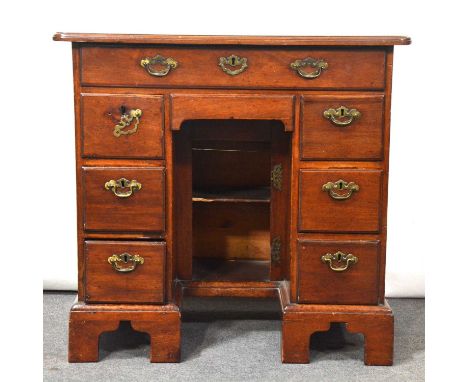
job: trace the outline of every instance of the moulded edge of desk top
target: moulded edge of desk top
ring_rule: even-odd
[[[77,33],[57,32],[52,39],[56,41],[65,41],[81,43],[136,44],[197,45],[228,45],[273,46],[380,46],[409,45],[411,41],[410,37],[400,36],[246,36],[194,35],[161,35],[139,34],[114,34],[92,33]]]

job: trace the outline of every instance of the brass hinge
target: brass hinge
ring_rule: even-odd
[[[273,263],[277,263],[280,261],[281,249],[281,238],[279,237],[274,237],[271,243],[271,260]]]
[[[283,190],[282,189],[282,172],[283,172],[281,164],[276,164],[273,168],[271,172],[271,183],[274,188],[279,191]]]

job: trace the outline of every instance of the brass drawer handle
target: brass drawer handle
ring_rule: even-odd
[[[134,271],[139,263],[140,265],[144,264],[144,258],[137,255],[132,255],[128,253],[123,253],[119,255],[114,254],[108,258],[108,263],[112,265],[113,269],[119,272],[123,272],[124,273]],[[130,265],[127,267],[122,267],[119,263],[128,264]]]
[[[361,117],[361,113],[356,109],[349,109],[345,106],[341,106],[336,109],[331,108],[323,112],[323,117],[331,121],[334,125],[341,126],[348,126],[354,121]]]
[[[302,77],[308,79],[313,79],[318,77],[321,75],[322,71],[328,69],[328,64],[325,60],[321,59],[316,59],[308,57],[301,60],[297,60],[291,63],[290,67],[298,73]],[[316,70],[304,69],[309,67]]]
[[[358,257],[351,254],[346,254],[340,251],[333,254],[329,252],[321,257],[321,261],[326,264],[328,263],[329,268],[333,271],[338,272],[342,272],[348,270],[350,266],[358,262]],[[346,262],[344,266],[336,267],[333,264],[333,262],[342,263]]]
[[[119,137],[122,135],[131,135],[137,132],[138,126],[140,122],[140,118],[143,112],[139,109],[132,109],[129,113],[125,113],[122,106],[122,114],[120,120],[118,124],[114,126],[114,133],[113,131],[114,136]],[[130,126],[133,121],[135,121],[133,129],[123,130],[127,127]]]
[[[149,74],[154,76],[161,77],[165,76],[169,73],[171,69],[176,69],[178,65],[178,62],[170,57],[166,58],[160,55],[157,55],[152,58],[145,58],[141,60],[140,64]],[[159,70],[155,69],[156,64],[158,66],[162,66],[163,68]]]
[[[247,58],[242,58],[235,55],[232,55],[228,57],[220,57],[218,65],[221,67],[224,72],[232,76],[237,75],[243,72],[248,66],[247,62]],[[236,68],[238,69],[233,69]]]
[[[328,182],[322,186],[322,191],[328,192],[328,193],[333,199],[340,200],[344,200],[350,198],[353,192],[359,191],[359,185],[353,182],[349,182],[349,183],[341,179],[335,182]]]
[[[134,191],[142,189],[142,184],[134,180],[130,181],[124,178],[116,180],[111,180],[105,183],[105,189],[110,190],[118,197],[123,198],[130,197]]]

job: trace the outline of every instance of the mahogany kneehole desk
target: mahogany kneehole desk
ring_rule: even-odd
[[[99,334],[117,329],[121,321],[130,321],[133,328],[151,335],[151,362],[176,362],[180,360],[180,306],[185,296],[279,297],[282,309],[282,361],[289,363],[309,363],[309,344],[311,333],[328,330],[332,323],[345,323],[349,331],[363,333],[366,341],[364,362],[368,365],[392,365],[393,355],[393,314],[384,297],[390,110],[393,46],[411,43],[406,37],[262,37],[75,34],[57,33],[53,39],[72,42],[75,96],[78,215],[78,300],[71,309],[69,332],[69,362],[98,361]]]

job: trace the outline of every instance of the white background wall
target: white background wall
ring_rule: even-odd
[[[74,288],[76,284],[73,112],[70,44],[51,42],[54,31],[198,34],[329,35],[410,35],[414,45],[396,48],[392,129],[392,143],[388,233],[388,296],[422,296],[424,268],[428,270],[428,291],[430,298],[427,323],[433,329],[428,357],[431,380],[461,380],[456,371],[464,368],[466,351],[453,349],[466,343],[466,329],[457,325],[455,319],[465,300],[467,259],[467,245],[464,241],[467,228],[467,110],[466,11],[463,1],[302,1],[156,1],[79,1],[74,2],[43,0],[39,1],[3,2],[1,11],[0,106],[1,114],[0,139],[1,170],[0,193],[2,272],[0,279],[2,294],[2,342],[12,361],[4,362],[19,377],[40,370],[40,358],[30,357],[32,353],[40,354],[42,334],[40,330],[42,279],[46,288]],[[28,367],[23,363],[28,349]]]

